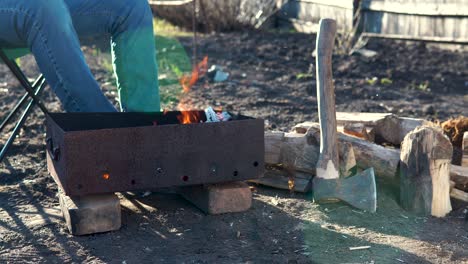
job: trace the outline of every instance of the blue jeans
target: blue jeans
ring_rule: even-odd
[[[116,110],[103,94],[86,63],[80,47],[79,38],[105,35],[110,37],[114,71],[117,81],[120,103],[122,111],[139,111],[143,112],[160,111],[160,104],[151,9],[146,0],[0,0],[0,47],[7,48],[29,48],[35,57],[40,70],[63,104],[66,111],[73,112],[111,112]]]

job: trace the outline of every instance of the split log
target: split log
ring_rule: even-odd
[[[296,192],[306,193],[310,191],[312,187],[312,175],[310,174],[299,172],[289,172],[282,170],[267,170],[264,177],[256,179],[248,180],[250,182],[280,189],[284,189],[286,190],[290,189]],[[292,184],[292,189],[290,188],[290,184]]]
[[[457,189],[455,188],[453,188],[450,193],[450,197],[454,199],[468,203],[468,193]]]
[[[376,122],[375,130],[376,136],[376,140],[382,142],[387,142],[399,146],[407,134],[415,129],[416,127],[424,125],[430,125],[430,122],[422,119],[399,117],[395,115],[389,115],[384,118]]]
[[[374,130],[375,129],[366,127],[363,123],[349,123],[344,125],[343,130],[344,133],[350,135],[367,140],[373,142],[374,140],[368,132],[368,130],[374,132]]]
[[[464,191],[468,191],[468,167],[463,167],[451,164],[450,169],[450,180],[454,182],[456,184],[456,188],[457,188]]]
[[[344,126],[347,124],[359,123],[369,127],[374,127],[377,123],[379,121],[390,115],[393,115],[390,113],[369,113],[349,112],[337,112],[337,125],[340,126]]]
[[[449,139],[443,133],[441,129],[434,127],[424,126],[416,129],[408,134],[404,139],[401,150],[400,187],[400,201],[403,208],[410,211],[420,214],[442,217],[451,211],[449,174],[450,168],[450,163],[453,149]]]
[[[282,164],[284,167],[293,169],[299,171],[315,174],[315,167],[319,153],[319,144],[316,142],[314,137],[310,135],[294,133],[265,132],[265,162],[268,164]]]
[[[399,162],[399,156],[400,152],[398,150],[381,146],[358,138],[343,134],[339,134],[339,142],[348,142],[352,144],[354,152],[356,158],[357,166],[362,169],[365,169],[373,167],[376,175],[378,177],[389,179],[394,179],[397,174]]]
[[[417,127],[430,124],[430,122],[422,119],[399,117],[393,114],[387,113],[363,113],[341,112],[337,112],[337,122],[338,126],[345,126],[353,124],[361,124],[368,128],[375,128],[375,137],[377,141],[390,143],[394,145],[400,145],[406,135]]]
[[[341,142],[343,143],[338,143],[339,161],[339,166],[340,176],[343,177],[348,177],[356,174],[357,170],[356,171],[357,165],[353,147],[351,143],[345,142]]]
[[[317,123],[315,129],[311,130],[306,134],[274,132],[265,132],[265,162],[268,164],[280,164],[284,167],[303,172],[309,173],[315,175],[316,164],[318,160],[320,144],[319,132],[320,130]],[[353,145],[348,142],[344,141],[338,143],[341,168],[341,170],[344,174],[348,174],[356,165],[354,149]]]
[[[464,167],[468,167],[468,131],[466,131],[463,136],[462,143],[462,160],[461,165]]]
[[[281,163],[280,158],[282,144],[285,134],[284,132],[266,132],[265,135],[265,163],[270,164],[277,164]]]

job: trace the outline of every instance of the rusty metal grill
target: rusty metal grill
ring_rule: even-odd
[[[193,185],[243,180],[261,177],[264,171],[264,127],[263,120],[239,115],[233,120],[225,122],[186,124],[179,124],[178,116],[180,112],[175,111],[164,113],[50,113],[47,117],[47,162],[49,172],[67,195],[81,195],[121,191],[144,190],[165,187]],[[204,117],[204,111],[193,111]]]

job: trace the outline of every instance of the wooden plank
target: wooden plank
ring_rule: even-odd
[[[434,1],[424,1],[426,2],[419,1],[415,2],[409,1],[397,1],[387,0],[383,1],[369,0],[363,0],[361,4],[361,9],[366,10],[395,13],[402,14],[422,15],[429,16],[468,16],[468,5],[466,5],[466,2],[459,1],[450,3]]]
[[[464,29],[468,26],[468,17],[438,17],[422,16],[402,14],[368,11],[363,11],[362,16],[364,21],[363,36],[372,37],[381,37],[405,40],[411,40],[434,41],[445,43],[458,43],[462,44],[468,42],[468,31]],[[437,27],[434,25],[442,25],[443,31]]]
[[[290,2],[297,2],[310,3],[328,6],[338,7],[340,8],[353,9],[353,0],[309,0],[293,0]]]
[[[413,41],[435,42],[441,43],[452,44],[461,44],[465,45],[468,44],[468,38],[463,38],[441,37],[435,37],[431,36],[429,37],[422,36],[404,35],[392,34],[376,33],[372,33],[366,32],[361,35],[365,37],[376,38],[382,38],[398,40]]]
[[[307,33],[313,33],[317,32],[318,28],[317,24],[321,18],[330,18],[337,21],[337,30],[341,32],[348,32],[352,30],[353,26],[353,16],[352,1],[335,1],[339,5],[347,4],[351,3],[351,8],[344,8],[340,6],[335,6],[332,1],[331,4],[325,4],[329,1],[316,1],[320,3],[312,1],[290,1],[283,5],[278,15],[280,25],[293,26],[297,31]]]

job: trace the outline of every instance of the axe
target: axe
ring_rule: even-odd
[[[334,85],[332,79],[332,53],[334,44],[336,29],[336,22],[332,19],[321,19],[319,25],[319,29],[316,42],[316,60],[317,94],[320,129],[320,153],[316,168],[316,176],[313,181],[313,191],[314,199],[319,202],[324,201],[340,200],[360,209],[372,212],[376,212],[376,186],[374,172],[372,167],[356,175],[344,178],[340,177],[339,166],[339,156],[338,151]]]

